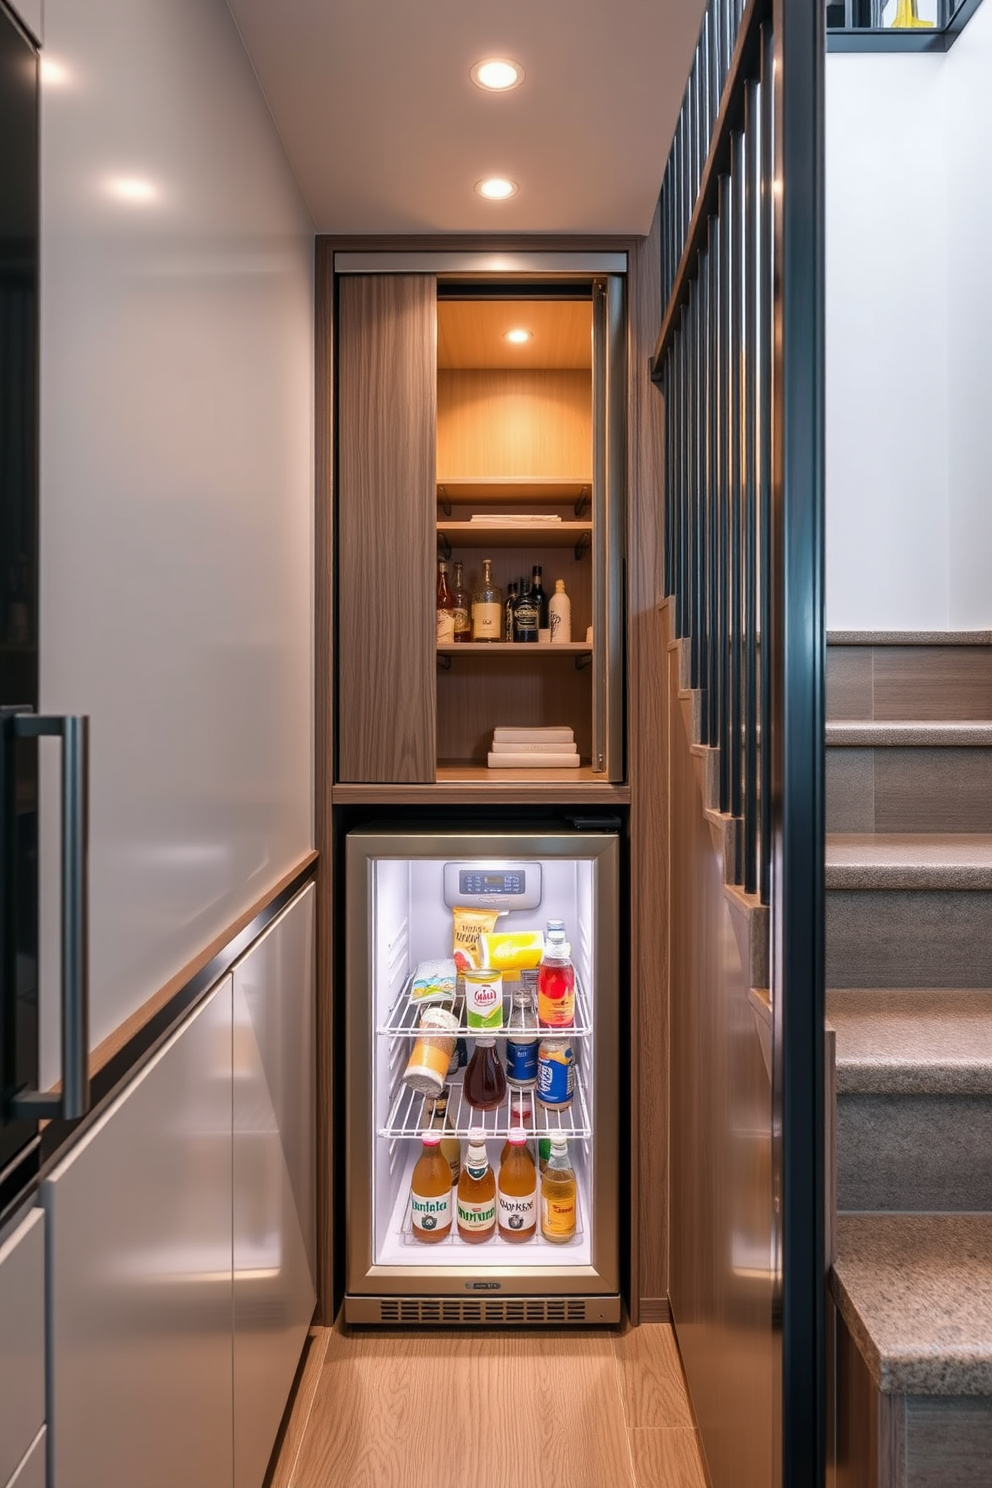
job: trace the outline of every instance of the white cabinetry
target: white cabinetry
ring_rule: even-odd
[[[45,1377],[44,1213],[34,1208],[0,1244],[0,1485],[30,1483],[30,1476],[24,1477],[40,1433],[44,1459]]]

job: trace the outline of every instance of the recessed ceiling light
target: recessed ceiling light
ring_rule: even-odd
[[[524,344],[533,338],[533,332],[529,330],[521,328],[515,328],[504,333],[504,339],[516,345],[520,345]]]
[[[516,183],[506,178],[494,177],[481,180],[476,183],[475,190],[481,196],[490,200],[505,200],[515,195],[519,189]]]
[[[516,87],[523,81],[525,74],[521,65],[509,59],[503,58],[488,58],[477,63],[472,67],[470,75],[473,82],[482,89],[499,92],[511,90]]]

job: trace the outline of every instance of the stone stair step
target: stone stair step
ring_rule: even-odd
[[[977,891],[992,890],[992,834],[968,833],[828,834],[826,848],[826,889],[874,891],[894,890]]]
[[[992,831],[992,723],[874,722],[844,721],[826,725],[826,805],[828,833],[942,832],[968,833]]]
[[[992,720],[992,632],[832,633],[828,634],[826,670],[826,702],[828,719],[898,720],[902,719],[955,720]]]
[[[839,1211],[992,1211],[992,1166],[986,1156],[992,1149],[992,993],[987,990],[846,989],[827,992],[827,1018],[836,1035],[837,1116],[836,1121],[837,1202]]]

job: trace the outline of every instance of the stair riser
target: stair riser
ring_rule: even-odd
[[[992,1212],[992,1168],[987,1157],[992,1148],[992,1097],[841,1095],[837,1103],[837,1190],[839,1211]]]
[[[986,1488],[992,1479],[992,1400],[982,1397],[911,1397],[905,1401],[904,1476],[900,1488],[950,1488]]]
[[[959,988],[992,987],[992,893],[984,891],[872,890],[829,890],[826,896],[826,983],[827,987]]]
[[[831,645],[827,648],[826,703],[828,719],[957,721],[992,720],[992,646],[845,646]]]
[[[981,748],[828,747],[826,754],[826,800],[827,832],[887,833],[922,832],[992,832],[992,750]]]

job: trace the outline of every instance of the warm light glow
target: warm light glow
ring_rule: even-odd
[[[130,177],[116,177],[107,181],[106,188],[109,194],[123,201],[139,204],[149,203],[157,199],[159,195],[157,187],[146,179]]]
[[[491,58],[478,62],[471,70],[470,76],[476,85],[488,91],[508,91],[518,86],[523,80],[525,74],[520,64],[506,58]]]
[[[526,343],[533,338],[533,332],[522,328],[515,328],[504,333],[504,338],[513,344],[517,345],[521,345]]]
[[[478,181],[475,188],[478,194],[489,200],[505,200],[517,194],[518,187],[516,183],[506,178],[493,177]]]
[[[69,79],[68,71],[64,66],[51,58],[43,57],[40,63],[40,75],[42,84],[48,86],[60,86],[65,84]]]

